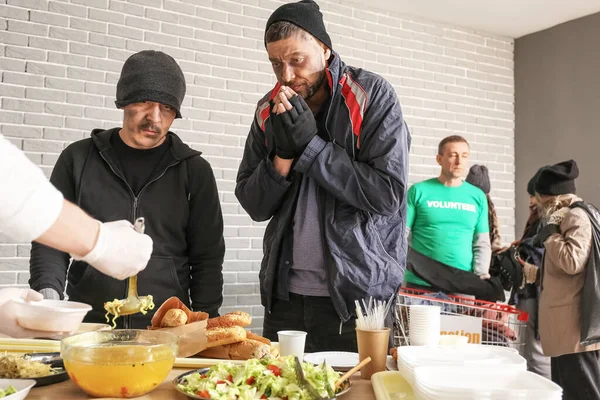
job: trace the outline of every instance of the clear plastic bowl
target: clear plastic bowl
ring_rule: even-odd
[[[153,390],[163,382],[173,367],[178,349],[178,337],[172,333],[153,330],[116,330],[84,333],[66,338],[61,341],[61,354],[66,369],[70,377],[83,391],[92,396],[97,397],[130,398],[143,395]]]

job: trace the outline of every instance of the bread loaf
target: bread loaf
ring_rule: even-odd
[[[268,339],[259,335],[255,334],[250,331],[246,331],[247,340],[248,339],[255,340],[271,346],[271,341]]]
[[[230,327],[223,327],[207,329],[206,332],[207,342],[207,348],[230,344],[242,341],[246,339],[246,330],[241,327],[237,326]]]
[[[235,360],[245,360],[253,358],[259,359],[270,355],[271,346],[256,340],[248,339],[241,342],[235,343],[230,345],[229,354],[230,359]]]
[[[240,311],[234,311],[218,317],[214,318],[210,318],[207,323],[207,329],[215,328],[232,327],[234,326],[245,327],[250,325],[252,321],[250,314]]]

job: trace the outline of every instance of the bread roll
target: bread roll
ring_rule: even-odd
[[[218,317],[208,319],[207,326],[208,329],[214,328],[231,327],[236,326],[245,327],[250,325],[252,320],[250,314],[240,311],[234,311]]]
[[[251,332],[252,331],[246,331],[246,335],[247,339],[255,340],[266,344],[270,346],[271,346],[271,342],[270,340],[266,338]]]
[[[187,322],[188,317],[184,310],[180,309],[169,309],[165,314],[162,319],[160,326],[163,327],[175,327],[185,325]]]
[[[280,353],[278,348],[274,347],[270,347],[270,353],[271,357],[277,358],[280,357]]]
[[[164,302],[158,309],[154,314],[151,321],[151,327],[148,329],[161,329],[162,320],[167,312],[173,309],[178,309],[183,310],[186,315],[187,319],[186,324],[190,324],[194,322],[200,321],[207,320],[210,315],[204,312],[194,312],[189,309],[183,302],[176,297],[171,297]]]
[[[248,339],[241,342],[235,343],[230,345],[229,354],[230,359],[235,360],[247,360],[253,358],[259,359],[270,355],[271,347],[264,343],[254,340]]]
[[[246,339],[246,331],[242,327],[236,326],[230,327],[212,328],[206,330],[207,344],[207,348],[230,344],[242,341]]]

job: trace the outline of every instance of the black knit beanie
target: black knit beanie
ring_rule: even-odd
[[[471,167],[467,176],[466,181],[482,190],[485,194],[489,194],[491,187],[489,176],[488,169],[485,165],[478,165],[476,164]]]
[[[569,160],[550,166],[544,167],[540,173],[535,185],[535,191],[541,195],[546,195],[555,196],[565,194],[573,194],[576,192],[575,181],[579,174],[578,166],[574,160]]]
[[[283,5],[276,9],[268,19],[265,30],[265,34],[271,25],[276,22],[282,21],[286,21],[298,26],[311,34],[331,50],[332,46],[331,40],[325,28],[323,16],[317,3],[312,0],[302,0],[295,3],[288,3]],[[265,44],[266,47],[266,39]]]
[[[535,194],[535,184],[542,170],[549,166],[546,166],[539,168],[532,178],[529,181],[527,185],[527,191],[530,196],[534,196]]]
[[[125,62],[122,69],[120,78],[117,84],[116,99],[115,103],[118,109],[130,104],[147,101],[153,101],[173,107],[176,111],[176,118],[181,118],[180,108],[186,92],[186,83],[182,70],[172,57],[160,51],[144,50],[129,57]]]

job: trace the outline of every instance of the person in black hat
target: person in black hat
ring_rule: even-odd
[[[551,379],[563,387],[563,399],[600,399],[600,343],[590,345],[582,344],[582,327],[584,318],[588,320],[598,317],[584,312],[584,307],[588,301],[599,301],[587,293],[583,303],[584,287],[590,254],[592,250],[592,223],[581,199],[576,194],[575,181],[579,174],[577,163],[573,159],[542,168],[534,186],[541,210],[542,221],[546,224],[536,236],[545,248],[543,266],[538,272],[540,277],[539,318],[539,333],[544,355],[551,357]]]
[[[516,298],[516,307],[528,313],[529,317],[524,337],[524,346],[520,346],[519,352],[527,361],[528,370],[551,380],[550,358],[544,356],[541,343],[539,339],[538,322],[539,278],[537,271],[542,262],[544,253],[544,246],[535,239],[541,227],[541,220],[535,192],[535,183],[544,167],[540,167],[528,182],[527,189],[529,196],[529,207],[530,213],[521,238],[510,245],[516,246],[519,256],[519,261],[523,269],[524,282],[520,282]]]
[[[145,231],[153,240],[153,252],[146,269],[138,275],[138,291],[140,295],[152,295],[157,307],[173,295],[195,311],[204,311],[215,317],[221,304],[223,284],[222,266],[224,254],[223,221],[214,174],[208,162],[170,130],[173,121],[182,116],[181,108],[186,90],[185,75],[172,57],[160,51],[144,50],[129,57],[125,62],[117,85],[115,106],[123,110],[123,125],[110,129],[93,129],[90,138],[78,141],[68,146],[59,157],[50,179],[65,197],[102,222],[124,219],[134,222],[138,217],[145,217]],[[105,323],[104,302],[125,298],[127,291],[127,282],[117,280],[89,267],[85,259],[77,259],[69,266],[69,255],[34,242],[31,249],[29,286],[51,299],[64,299],[65,290],[70,300],[91,304],[93,310],[86,315],[85,322]],[[117,319],[118,328],[147,328],[154,311],[144,314],[136,314]]]
[[[469,172],[465,180],[469,183],[477,187],[483,191],[486,197],[488,205],[488,220],[491,249],[493,253],[501,249],[501,240],[499,232],[499,223],[494,204],[490,194],[491,187],[488,168],[484,165],[474,164],[469,170]]]
[[[242,206],[255,221],[271,220],[264,236],[264,255],[260,275],[261,301],[266,308],[263,334],[271,340],[278,340],[277,331],[289,329],[307,331],[306,351],[337,350],[356,351],[355,317],[356,313],[355,300],[368,299],[388,300],[400,288],[405,268],[406,240],[406,197],[410,135],[404,120],[399,101],[391,84],[374,73],[344,64],[328,34],[318,4],[311,0],[282,4],[267,20],[264,38],[267,55],[278,84],[259,101],[239,169],[235,193]]]

